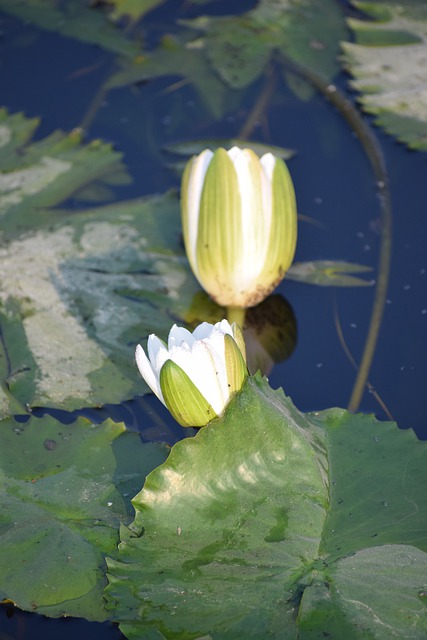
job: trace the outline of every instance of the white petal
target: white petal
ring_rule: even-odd
[[[214,325],[214,328],[219,330],[232,336],[233,338],[233,333],[232,328],[228,321],[229,320],[224,319],[223,320],[219,322]]]
[[[220,386],[223,406],[227,403],[230,393],[230,389],[228,385],[228,380],[225,359],[225,349],[224,332],[216,329],[215,328],[210,337],[203,342],[209,350],[214,363],[216,373],[219,386]]]
[[[187,203],[188,209],[186,213],[188,220],[189,244],[189,250],[191,254],[190,262],[195,265],[197,264],[196,257],[198,230],[198,224],[201,196],[203,188],[205,176],[208,167],[214,154],[210,149],[205,149],[200,155],[195,158],[192,165],[187,188],[188,190],[187,196],[188,200]]]
[[[148,356],[150,360],[152,367],[158,377],[159,377],[160,369],[164,362],[164,357],[158,355],[165,351],[167,352],[167,348],[163,341],[158,338],[155,334],[150,334],[148,338],[147,344],[147,348]]]
[[[243,231],[241,240],[243,248],[239,269],[235,272],[234,285],[235,289],[241,291],[250,290],[254,282],[264,266],[265,252],[268,239],[265,232],[264,205],[264,192],[268,182],[257,157],[249,150],[245,149],[235,157],[234,164],[237,175],[241,199],[242,231]]]
[[[175,324],[171,329],[169,333],[168,342],[168,350],[175,346],[181,346],[182,343],[187,343],[190,347],[194,344],[195,339],[192,333],[185,328],[179,327]]]
[[[276,157],[270,153],[266,153],[259,159],[262,167],[267,177],[271,184],[276,161]]]
[[[201,341],[196,341],[191,352],[178,348],[174,348],[170,354],[171,359],[182,368],[213,408],[218,415],[224,410],[224,403],[222,391],[219,383],[214,360],[208,347]]]
[[[204,322],[199,325],[196,328],[193,332],[193,337],[197,340],[201,340],[210,336],[212,331],[214,327],[215,326],[207,322]]]
[[[160,400],[164,403],[163,396],[160,388],[158,376],[154,370],[151,363],[147,357],[144,350],[141,345],[137,345],[135,355],[137,365],[141,375],[147,384]]]
[[[228,150],[227,152],[230,158],[233,162],[234,163],[237,157],[243,150],[240,148],[236,146],[235,146]]]

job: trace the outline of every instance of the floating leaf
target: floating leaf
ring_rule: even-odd
[[[138,51],[137,45],[131,41],[109,21],[104,12],[91,8],[86,0],[76,0],[58,3],[57,0],[1,0],[1,10],[31,23],[35,24],[44,29],[51,31],[92,44],[98,45],[106,49],[124,56],[131,57],[135,56]]]
[[[166,462],[148,476],[143,490],[133,501],[137,516],[130,527],[122,527],[118,559],[109,560],[109,585],[106,590],[109,611],[129,640],[144,637],[194,639],[207,636],[215,640],[242,637],[255,640],[270,638],[318,638],[333,630],[336,637],[367,638],[375,638],[406,637],[402,631],[410,625],[412,637],[422,639],[426,632],[425,607],[420,596],[425,589],[427,497],[423,488],[427,473],[427,444],[417,441],[413,433],[399,431],[392,423],[379,424],[372,416],[352,415],[338,408],[312,415],[300,413],[282,393],[272,391],[264,379],[249,379],[241,393],[230,404],[224,417],[203,428],[194,438],[175,444]],[[380,503],[382,494],[390,495],[391,510]]]
[[[109,560],[110,584],[107,590],[112,616],[120,621],[123,632],[130,638],[142,637],[157,628],[159,637],[177,638],[185,631],[188,639],[216,633],[221,637],[265,638],[291,620],[292,584],[316,558],[328,503],[328,491],[321,431],[310,424],[281,393],[273,392],[264,381],[251,380],[230,406],[223,420],[213,422],[194,437],[174,445],[166,463],[150,474],[142,491],[133,501],[137,516],[131,527],[122,529],[122,542],[118,561]]]
[[[96,140],[87,145],[82,145],[82,133],[76,130],[68,134],[57,131],[37,142],[28,143],[39,122],[36,118],[28,120],[21,114],[9,115],[5,109],[0,109],[0,217],[2,221],[2,241],[21,234],[27,229],[32,230],[56,221],[55,217],[42,208],[55,206],[86,186],[107,182],[114,176],[121,176],[122,180],[130,181],[121,162],[121,154],[113,150],[111,145]]]
[[[8,116],[3,110],[0,114],[0,160],[0,208],[2,216],[2,240],[0,244],[0,274],[2,281],[0,296],[0,324],[3,337],[0,352],[0,372],[1,376],[0,409],[3,415],[25,412],[25,405],[60,407],[69,410],[108,403],[118,403],[143,391],[145,387],[134,365],[135,344],[152,332],[167,334],[174,318],[181,317],[198,287],[190,272],[180,244],[180,218],[177,198],[172,194],[81,211],[51,208],[85,186],[92,186],[124,175],[119,155],[99,141],[83,147],[79,135],[58,133],[32,144],[27,143],[36,123],[32,121],[26,122],[22,115]]]
[[[427,554],[414,547],[396,544],[365,549],[340,560],[315,576],[314,580],[304,591],[298,615],[299,639],[304,640],[314,640],[320,637],[353,638],[380,640],[388,640],[394,638],[421,640],[427,636],[427,621],[425,605],[422,600],[427,571]]]
[[[426,59],[427,35],[427,5],[419,0],[411,0],[401,3],[384,0],[375,2],[352,2],[355,6],[366,13],[372,20],[366,21],[351,19],[347,22],[354,33],[355,43],[343,42],[345,68],[356,78],[351,83],[354,88],[361,92],[360,102],[366,111],[375,115],[375,122],[400,141],[415,149],[427,149],[427,82]]]
[[[150,333],[167,334],[174,318],[182,317],[198,287],[190,272],[185,258],[180,256],[178,204],[174,195],[113,205],[76,214],[70,220],[62,211],[64,222],[56,228],[29,233],[3,247],[0,259],[0,273],[3,285],[0,295],[0,321],[6,328],[4,379],[9,391],[23,405],[59,407],[69,409],[119,402],[144,390],[145,386],[134,365],[134,346]],[[171,254],[174,246],[178,255]]]
[[[22,609],[41,613],[54,617],[65,615],[84,617],[90,620],[104,620],[108,616],[103,605],[102,592],[105,582],[105,554],[115,554],[120,523],[128,523],[133,515],[129,497],[141,486],[146,473],[164,460],[167,449],[151,444],[142,445],[137,434],[125,431],[124,425],[107,421],[97,426],[84,419],[65,425],[46,415],[43,419],[31,418],[24,423],[9,419],[1,421],[2,445],[0,451],[1,502],[0,527],[0,598],[11,600]]]
[[[365,280],[349,274],[360,273],[366,273],[372,271],[371,267],[350,263],[343,261],[319,260],[317,261],[298,263],[293,263],[288,271],[286,276],[288,279],[322,286],[369,286],[373,284],[372,280]]]

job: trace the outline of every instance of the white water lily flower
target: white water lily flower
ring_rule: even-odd
[[[226,319],[213,325],[206,322],[199,325],[192,333],[186,329],[175,325],[171,328],[167,345],[152,333],[149,337],[147,345],[148,357],[139,344],[136,349],[136,361],[140,372],[147,384],[182,426],[203,426],[222,414],[229,400],[242,386],[247,374],[244,339],[240,329],[234,322],[231,326]]]
[[[268,152],[260,158],[251,150],[234,147],[228,151],[221,148],[213,152],[209,148],[190,159],[184,172],[181,191],[181,206],[184,241],[188,258],[193,271],[200,284],[219,305],[226,307],[249,307],[258,304],[273,290],[282,279],[291,265],[295,253],[297,233],[297,218],[295,196],[293,184],[285,163]]]

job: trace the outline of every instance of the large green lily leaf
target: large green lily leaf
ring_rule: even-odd
[[[105,13],[90,6],[86,0],[74,0],[70,2],[59,3],[55,0],[0,0],[0,9],[5,12],[37,25],[44,29],[60,33],[64,36],[74,38],[89,43],[98,45],[115,53],[128,57],[134,57],[138,51],[137,45],[131,41],[107,19]]]
[[[2,445],[0,451],[1,502],[0,525],[0,598],[12,600],[22,609],[42,613],[51,616],[70,615],[84,617],[90,620],[105,620],[107,615],[103,605],[102,592],[105,582],[105,554],[115,554],[119,525],[130,521],[132,514],[130,498],[141,485],[147,472],[164,460],[167,448],[152,444],[142,445],[137,434],[125,431],[124,425],[107,421],[97,426],[82,418],[66,426],[49,416],[41,419],[31,417],[27,423],[17,422],[11,418],[1,421]]]
[[[422,639],[427,631],[424,604],[420,595],[425,591],[427,498],[423,489],[426,472],[426,444],[417,441],[412,432],[400,432],[392,423],[380,424],[371,416],[353,416],[343,410],[330,410],[318,415],[302,415],[282,392],[271,391],[266,381],[257,377],[250,380],[228,408],[224,417],[203,428],[195,438],[175,444],[167,461],[148,476],[143,490],[133,501],[137,516],[130,527],[122,527],[119,557],[108,561],[110,583],[106,590],[110,612],[128,638],[231,639],[241,637],[256,639],[319,638],[333,630],[336,638],[373,638],[408,637]],[[402,634],[409,623],[412,636]]]
[[[391,0],[376,0],[368,2],[362,1],[352,2],[355,6],[365,12],[372,20],[366,21],[352,19],[347,22],[354,33],[355,43],[343,42],[345,66],[355,78],[351,83],[354,88],[361,92],[360,102],[366,111],[375,115],[375,121],[389,133],[412,148],[427,149],[427,74],[425,60],[425,55],[427,44],[427,5],[421,0],[408,0],[404,3]]]

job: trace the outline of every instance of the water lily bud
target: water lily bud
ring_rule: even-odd
[[[140,344],[136,349],[136,360],[140,373],[148,385],[181,425],[196,427],[203,426],[222,414],[229,400],[242,386],[247,374],[245,345],[242,332],[236,324],[230,325],[226,319],[213,325],[206,322],[199,325],[192,333],[186,329],[175,325],[171,328],[167,345],[153,334],[149,335],[147,346],[148,358]]]
[[[281,281],[292,262],[295,252],[297,232],[297,219],[294,187],[285,163],[268,152],[260,158],[251,150],[234,147],[228,151],[221,148],[213,152],[208,149],[190,159],[184,172],[181,193],[181,201],[183,232],[187,255],[194,274],[202,286],[217,303],[224,307],[251,307],[263,300]]]

